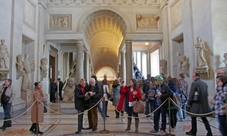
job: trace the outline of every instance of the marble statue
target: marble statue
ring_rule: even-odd
[[[75,79],[73,78],[68,78],[67,80],[67,84],[64,90],[64,93],[63,100],[61,101],[66,102],[73,102],[74,101],[74,97],[75,83]]]
[[[167,61],[163,59],[162,60],[161,59],[159,63],[160,67],[160,73],[164,75],[167,74]]]
[[[22,80],[22,90],[26,91],[27,89],[31,89],[31,72],[34,72],[35,68],[35,64],[33,60],[33,63],[30,64],[28,60],[29,55],[28,54],[24,54],[24,58],[23,65],[25,73],[24,74]]]
[[[186,74],[189,78],[189,64],[188,59],[185,55],[181,55],[180,58],[181,65],[181,69],[179,74]]]
[[[41,82],[43,79],[44,78],[48,77],[47,76],[47,70],[46,65],[47,67],[48,62],[47,58],[42,58],[41,61],[40,72]]]
[[[224,59],[223,61],[225,64],[226,70],[227,68],[227,53],[224,53],[224,57],[223,55]]]
[[[17,71],[17,78],[18,80],[20,76],[21,77],[25,74],[23,60],[24,62],[24,54],[21,54],[17,56],[17,61],[16,65]]]
[[[179,75],[181,71],[182,67],[182,63],[180,59],[181,59],[181,54],[180,53],[176,53],[176,55],[178,59],[177,60],[177,64],[173,66],[177,68],[177,74]]]
[[[2,39],[1,41],[0,48],[0,68],[6,68],[7,69],[8,68],[6,64],[7,63],[7,59],[9,56],[8,49],[7,51],[7,46],[5,44],[5,40]]]
[[[198,43],[194,44],[195,48],[197,48],[197,66],[200,67],[207,67],[207,59],[206,61],[204,50],[208,50],[205,48],[205,44],[202,40],[201,37],[197,37],[197,42]]]
[[[177,72],[178,76],[180,74],[186,74],[189,78],[189,65],[188,58],[184,55],[179,54],[181,53],[176,53],[177,59],[178,57],[177,64],[173,66],[177,68]]]

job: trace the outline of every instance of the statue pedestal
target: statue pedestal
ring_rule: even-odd
[[[7,79],[7,76],[9,72],[9,69],[7,68],[0,68],[0,81],[3,81]]]
[[[31,106],[32,102],[33,97],[32,99],[33,96],[32,95],[32,91],[30,90],[25,90],[27,91],[22,91],[21,94],[21,98],[25,101],[26,105],[27,108]]]
[[[200,74],[200,77],[203,78],[209,78],[209,70],[208,66],[202,66],[204,67],[199,67],[195,68],[195,71]]]
[[[73,103],[66,103],[62,102],[64,103],[60,103],[60,112],[64,114],[76,114],[77,112],[77,110],[75,108],[75,104]]]

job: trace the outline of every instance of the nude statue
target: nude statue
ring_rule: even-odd
[[[225,67],[227,68],[227,53],[224,53],[224,58],[223,62],[225,63]]]
[[[47,77],[47,70],[46,65],[47,67],[48,62],[47,58],[42,58],[41,60],[40,73],[41,77],[41,81],[44,80],[42,79]]]
[[[197,48],[197,63],[198,67],[200,67],[207,66],[207,62],[205,58],[205,55],[204,50],[208,50],[205,48],[205,44],[202,40],[201,37],[197,37],[197,42],[198,43],[194,44],[195,48]]]
[[[26,91],[27,89],[31,89],[31,72],[34,72],[35,68],[35,64],[33,60],[33,63],[30,64],[28,60],[29,55],[28,54],[24,54],[24,58],[23,65],[25,73],[24,73],[22,81],[22,90]]]
[[[180,59],[181,58],[181,54],[180,53],[176,53],[177,59],[178,57],[177,64],[173,66],[177,68],[177,74],[180,74],[182,67],[182,63]]]
[[[162,60],[161,59],[159,63],[160,67],[160,73],[163,74],[167,74],[167,61],[163,59]]]
[[[17,69],[17,79],[25,74],[23,62],[24,60],[24,56],[25,55],[21,54],[17,56],[17,61],[16,65]]]
[[[67,80],[67,84],[64,90],[64,93],[63,100],[61,101],[66,102],[73,102],[74,101],[74,97],[75,83],[75,79],[73,78],[68,78]]]
[[[188,59],[185,55],[181,55],[180,58],[181,66],[181,70],[179,74],[186,74],[189,78],[189,64]]]
[[[0,48],[0,68],[8,68],[6,64],[7,59],[9,56],[8,49],[7,51],[7,46],[5,44],[5,40],[2,39],[1,41]],[[3,64],[2,62],[3,60]]]

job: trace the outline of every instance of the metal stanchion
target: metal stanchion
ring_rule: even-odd
[[[103,118],[104,124],[104,129],[99,132],[102,134],[108,134],[109,132],[109,130],[106,130],[105,125],[106,116],[105,109],[106,111],[105,106],[105,97],[103,97],[103,108],[104,114]]]
[[[176,136],[173,134],[171,134],[171,113],[170,109],[171,111],[170,107],[170,103],[171,101],[169,96],[168,100],[168,104],[169,112],[169,133],[166,135],[171,136]]]
[[[36,99],[36,135],[38,136],[38,101]]]

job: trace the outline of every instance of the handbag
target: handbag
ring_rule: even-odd
[[[194,102],[198,102],[199,100],[199,88],[197,87],[194,93],[194,95],[192,101]]]
[[[136,113],[144,113],[144,105],[142,101],[140,99],[139,101],[137,100],[133,102],[133,111]]]
[[[11,97],[7,96],[8,95],[4,95],[3,94],[2,99],[3,104],[7,104],[9,101]]]

